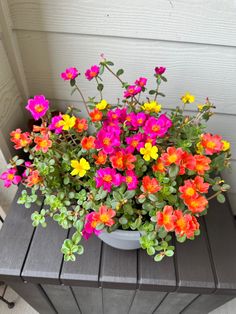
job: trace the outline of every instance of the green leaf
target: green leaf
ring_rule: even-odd
[[[150,256],[155,254],[155,250],[154,247],[148,247],[147,250],[147,254],[150,255]]]
[[[179,171],[179,166],[175,164],[172,164],[169,169],[169,175],[171,178],[175,178],[177,175]]]
[[[116,74],[118,76],[122,75],[124,72],[124,70],[123,69],[119,69]]]
[[[97,85],[97,90],[100,91],[102,91],[104,87],[104,85],[100,83]]]
[[[17,166],[21,165],[25,162],[24,161],[23,159],[19,159],[15,162]]]
[[[126,217],[123,216],[119,218],[119,220],[120,224],[124,225],[128,223],[128,221]]]
[[[166,256],[170,257],[174,255],[174,251],[170,250],[167,250],[165,253]]]
[[[165,77],[161,75],[162,76],[160,76],[163,81],[166,82],[167,82],[167,81],[166,77]]]
[[[157,262],[161,261],[163,259],[164,255],[160,254],[156,254],[158,255],[155,255],[154,260]]]
[[[84,247],[82,245],[78,245],[78,249],[77,254],[82,255],[84,252]]]
[[[101,76],[104,72],[104,68],[105,69],[104,65],[101,65],[100,68],[99,73]]]
[[[70,84],[72,87],[75,86],[76,82],[75,79],[71,79],[70,82]]]
[[[224,203],[225,201],[225,196],[222,194],[218,194],[217,197],[217,201],[220,203]]]
[[[106,63],[107,65],[114,66],[114,63],[110,61],[106,61]]]
[[[150,89],[149,94],[152,95],[156,94],[156,90],[151,90]]]
[[[76,244],[77,244],[81,241],[82,237],[80,233],[79,232],[75,232],[72,237],[72,241]]]
[[[131,199],[135,196],[136,192],[135,190],[128,190],[124,193],[123,198],[126,199]]]

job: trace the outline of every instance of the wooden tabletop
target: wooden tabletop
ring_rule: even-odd
[[[161,262],[157,263],[142,250],[127,251],[115,249],[103,243],[95,236],[87,241],[83,241],[85,251],[83,255],[78,257],[75,262],[64,262],[60,249],[63,242],[73,230],[65,230],[49,219],[47,228],[33,228],[30,217],[33,211],[40,208],[27,209],[14,201],[0,233],[0,279],[13,282],[41,283],[45,285],[62,285],[80,287],[103,287],[108,295],[110,290],[115,289],[138,290],[140,295],[137,299],[137,302],[157,291],[160,297],[169,291],[168,297],[177,292],[189,295],[188,302],[200,295],[215,294],[228,295],[232,297],[236,294],[236,230],[233,216],[228,201],[224,204],[220,204],[213,200],[210,205],[207,216],[200,219],[201,235],[193,241],[187,241],[183,244],[175,243],[176,249],[174,257],[167,257]],[[16,200],[20,195],[22,187],[17,191]]]

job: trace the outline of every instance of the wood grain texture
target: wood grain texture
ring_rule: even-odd
[[[181,314],[207,314],[232,299],[234,297],[227,295],[201,295],[197,298],[188,306],[186,308]]]
[[[128,3],[124,0],[117,1],[113,0],[106,0],[98,3],[96,0],[88,1],[84,0],[80,1],[72,0],[68,6],[68,1],[60,1],[60,7],[56,0],[47,1],[45,0],[28,0],[27,2],[23,0],[9,0],[9,4],[14,28],[19,29],[86,34],[90,34],[111,36],[165,40],[185,42],[193,42],[220,45],[229,45],[236,46],[236,22],[235,2],[232,0],[228,1],[222,5],[220,1],[190,1],[185,0],[179,1],[152,0],[146,6],[142,0],[130,1]]]
[[[99,272],[100,262],[101,246],[101,242],[98,238],[94,236],[89,239],[89,241],[84,240],[80,243],[84,246],[84,254],[77,257],[76,262],[63,262],[62,270],[60,277],[61,282],[67,285],[78,285],[94,287],[98,287],[99,283]],[[71,237],[74,231],[72,229],[70,232]]]
[[[47,285],[46,284],[42,285],[42,287],[45,292],[54,306],[58,314],[80,314],[81,312],[78,306],[72,291],[70,287],[66,286],[58,285]]]
[[[27,209],[22,205],[18,205],[16,202],[20,195],[23,188],[21,185],[17,192],[8,214],[1,230],[0,237],[0,279],[9,278],[13,278],[16,280],[21,280],[20,276],[22,267],[24,263],[25,257],[27,253],[33,233],[34,229],[32,225],[31,216],[33,210],[40,210],[40,206],[34,205],[33,209]]]
[[[153,313],[154,314],[178,314],[193,300],[197,297],[197,294],[185,293],[169,293],[166,297],[157,308]]]
[[[174,263],[174,258],[166,258],[160,263],[155,262],[152,256],[148,256],[144,250],[140,250],[138,257],[138,277],[139,289],[144,290],[150,290],[163,291],[167,292],[176,290],[176,277]]]
[[[145,291],[137,290],[131,306],[129,312],[129,314],[150,314],[154,312],[154,311],[162,301],[166,295],[166,293],[164,292],[150,291]]]
[[[100,272],[100,280],[102,287],[118,289],[135,289],[137,286],[137,250],[120,250],[113,248],[103,243],[102,256]]]
[[[149,79],[148,88],[153,86],[153,69],[158,64],[166,65],[169,82],[160,89],[169,96],[159,101],[166,107],[170,108],[180,103],[180,98],[187,90],[196,95],[196,102],[203,102],[207,95],[217,106],[217,112],[236,114],[236,108],[234,100],[236,96],[235,80],[236,62],[235,48],[221,46],[216,49],[215,46],[143,40],[138,41],[125,38],[112,38],[100,37],[98,41],[95,36],[85,36],[70,34],[60,34],[41,32],[17,31],[25,72],[31,94],[43,93],[51,99],[64,99],[79,100],[77,93],[70,97],[71,86],[60,78],[60,74],[67,66],[77,66],[82,74],[91,65],[98,62],[100,53],[104,52],[108,59],[113,59],[118,69],[121,65],[125,70],[124,79],[131,83],[138,77],[142,75]],[[104,94],[108,101],[114,102],[122,93],[118,83],[106,73],[103,77],[105,85]],[[86,96],[98,95],[94,83],[81,78],[79,83]],[[189,105],[189,109],[195,108],[196,105]]]
[[[214,277],[212,270],[211,258],[209,254],[207,238],[204,223],[204,221],[200,218],[199,220],[201,232],[200,236],[193,241],[188,240],[184,243],[178,243],[176,240],[176,250],[175,254],[176,262],[176,267],[178,282],[178,292],[185,292],[190,293],[190,292],[202,294],[205,293],[211,293],[216,289]],[[214,210],[214,204],[211,205],[209,211]]]
[[[131,305],[135,294],[135,290],[128,290],[108,289],[102,289],[103,297],[103,309],[104,313],[109,314],[128,314]]]
[[[206,224],[208,237],[214,265],[215,269],[217,282],[216,281],[217,288],[216,293],[221,294],[236,294],[236,273],[235,269],[236,261],[236,253],[231,244],[236,242],[236,231],[235,222],[229,207],[228,198],[225,204],[220,204],[213,198],[211,207],[208,211],[208,214],[204,217]]]
[[[80,309],[83,314],[90,314],[94,313],[99,314],[105,314],[103,310],[102,289],[90,287],[72,287],[72,289],[77,300]]]
[[[38,227],[35,232],[21,275],[23,279],[28,281],[41,283],[60,284],[59,276],[63,255],[60,251],[64,239],[66,239],[68,231],[62,228],[58,224],[50,218],[47,222],[48,224],[46,228]]]

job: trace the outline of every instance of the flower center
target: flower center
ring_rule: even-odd
[[[67,76],[70,80],[71,79],[73,75],[71,74],[73,73],[68,73]]]
[[[133,140],[131,144],[133,147],[137,147],[138,143],[138,141],[137,140]]]
[[[104,214],[100,215],[100,218],[101,222],[105,223],[109,221],[109,218],[107,214]]]
[[[8,180],[13,180],[14,176],[14,174],[8,174],[7,177]]]
[[[36,104],[38,105],[35,105],[35,111],[39,113],[40,113],[44,110],[44,106],[40,104]]]
[[[163,224],[168,224],[170,221],[170,216],[168,215],[163,215]]]
[[[105,139],[104,137],[103,144],[106,145],[110,145],[110,140],[107,136]]]
[[[42,140],[40,143],[40,147],[44,147],[42,148],[47,147],[48,143],[47,140]]]
[[[206,144],[207,148],[213,149],[211,148],[215,148],[216,145],[217,144],[211,141],[210,141],[206,143],[208,144],[207,145]]]
[[[111,182],[112,180],[112,176],[110,175],[104,175],[103,180],[106,182]]]
[[[181,219],[178,219],[176,223],[177,225],[180,229],[184,229],[186,225],[186,223],[184,219],[183,218],[179,218]]]
[[[153,126],[152,127],[152,131],[156,132],[160,130],[160,126],[159,125],[155,125]]]
[[[191,187],[190,187],[186,189],[186,194],[189,196],[193,196],[195,192],[195,190]]]
[[[175,154],[171,155],[168,157],[169,162],[174,163],[177,159],[177,155]]]
[[[126,178],[126,182],[129,183],[133,182],[132,181],[132,177],[131,176],[127,176]]]

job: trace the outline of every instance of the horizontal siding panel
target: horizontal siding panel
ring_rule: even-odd
[[[157,65],[166,65],[169,82],[163,86],[163,90],[168,96],[160,101],[167,107],[172,107],[180,103],[179,97],[187,91],[191,91],[196,97],[197,102],[202,102],[207,95],[217,106],[217,111],[224,113],[236,113],[236,83],[235,79],[236,67],[236,57],[235,48],[209,46],[193,44],[139,40],[132,40],[124,38],[111,38],[103,37],[85,36],[70,34],[60,34],[40,32],[17,31],[18,40],[21,51],[25,72],[28,83],[30,94],[45,93],[49,98],[66,99],[70,97],[71,87],[60,78],[60,74],[67,66],[77,66],[83,75],[87,67],[97,62],[100,54],[104,52],[107,57],[115,62],[117,67],[122,66],[126,69],[124,79],[132,83],[135,79],[141,75],[147,76],[150,80],[149,87],[153,87],[153,68]],[[107,87],[104,91],[104,95],[109,101],[113,101],[122,95],[119,83],[109,75],[105,74],[104,81]],[[82,78],[80,87],[90,95],[98,95],[94,82],[89,82]],[[70,99],[78,101],[78,96],[74,94]],[[196,108],[189,104],[189,109]]]
[[[229,0],[222,3],[222,1],[207,1],[203,0],[199,1],[180,0],[176,1],[172,0],[152,0],[146,5],[143,0],[130,1],[124,0],[117,1],[113,0],[98,1],[94,0],[81,0],[61,1],[59,6],[57,0],[8,0],[13,23],[15,29],[33,30],[87,34],[150,39],[222,45],[236,46],[236,8],[235,1]]]

